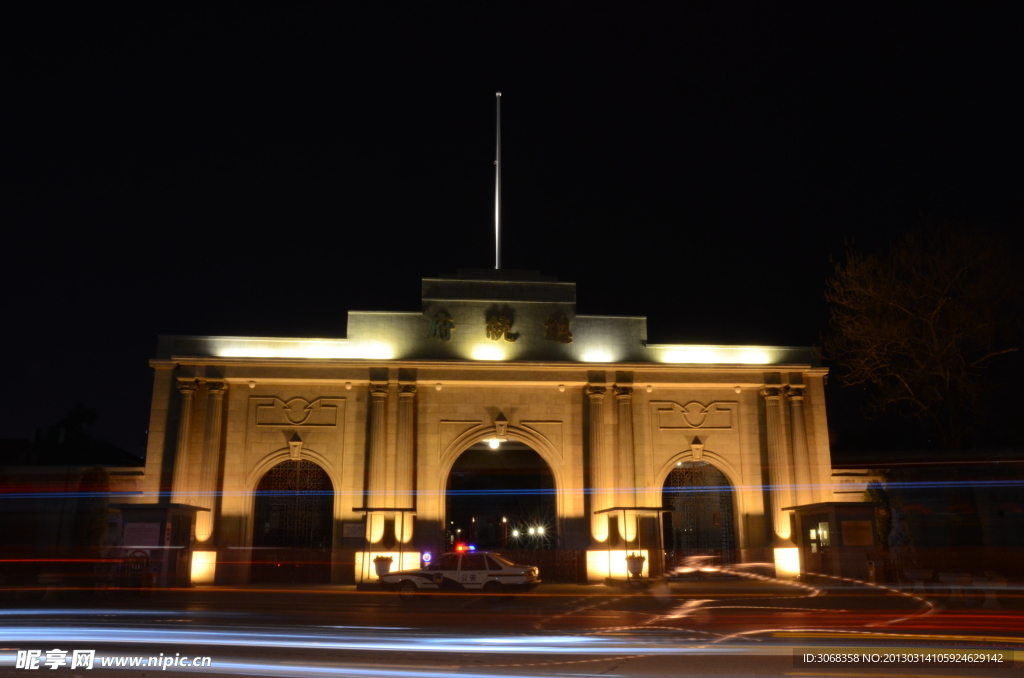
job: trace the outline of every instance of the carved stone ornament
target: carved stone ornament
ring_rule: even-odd
[[[197,386],[195,380],[190,380],[188,381],[180,381],[177,383],[177,387],[183,396],[192,396],[195,391]]]
[[[434,338],[439,339],[446,342],[451,340],[451,333],[455,326],[453,318],[445,310],[439,310],[433,317],[430,322],[430,326],[426,337],[427,339]]]
[[[508,342],[514,342],[518,339],[518,334],[511,334],[511,322],[506,316],[489,316],[486,323],[486,330],[487,338],[496,341],[503,339]]]
[[[701,461],[705,445],[704,444],[699,437],[694,437],[691,446],[691,450],[694,461]]]
[[[322,397],[308,401],[300,396],[285,401],[276,397],[255,397],[250,400],[255,406],[255,418],[257,426],[298,426],[333,427],[337,425],[339,420],[339,407],[343,407],[345,402],[344,398],[332,398]]]
[[[508,422],[503,414],[499,413],[498,417],[495,420],[495,428],[497,437],[504,438],[507,432]]]
[[[398,396],[413,396],[417,391],[417,384],[400,384],[398,387]]]
[[[572,342],[572,334],[569,327],[569,322],[567,318],[564,314],[550,316],[544,323],[544,326],[546,331],[545,338],[549,340],[567,344]]]
[[[606,387],[600,386],[595,386],[589,385],[584,389],[587,396],[594,397],[603,397],[607,391]]]
[[[626,386],[614,386],[614,392],[617,398],[627,398],[631,396],[633,392],[633,388]]]
[[[804,390],[801,388],[791,388],[787,393],[788,398],[791,400],[802,400],[804,397]]]
[[[386,397],[388,393],[388,383],[369,383],[369,390],[372,396],[380,398]]]
[[[688,429],[732,429],[734,420],[736,403],[728,401],[712,401],[704,405],[698,401],[693,401],[683,404],[670,401],[656,401],[651,403],[655,422],[659,431],[682,431]]]
[[[766,398],[777,398],[781,396],[781,389],[777,387],[768,387],[761,389],[760,394]]]
[[[297,460],[301,458],[301,451],[303,443],[297,433],[293,433],[293,434],[288,442],[290,459]]]

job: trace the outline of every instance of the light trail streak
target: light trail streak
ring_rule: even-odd
[[[386,678],[493,678],[497,676],[504,678],[537,678],[536,674],[524,675],[503,672],[499,673],[469,672],[459,670],[459,666],[445,666],[427,667],[421,666],[377,668],[380,664],[356,666],[333,663],[305,663],[300,665],[283,662],[256,662],[235,658],[216,660],[211,666],[202,668],[203,673],[268,676],[319,676],[323,675]],[[14,655],[0,654],[0,665],[14,661]],[[170,671],[188,672],[193,670],[177,667],[168,667]],[[718,651],[703,649],[699,654],[722,654]],[[583,676],[596,674],[557,674]],[[615,676],[620,674],[598,674],[606,676]],[[103,655],[97,654],[97,660]]]
[[[150,618],[154,621],[161,621],[170,617],[188,617],[187,621],[206,619],[215,619],[220,620],[246,618],[246,613],[214,610],[200,610],[178,609],[148,610],[97,608],[46,608],[44,609],[10,609],[0,610],[0,618],[22,617],[30,619],[48,620],[48,618],[63,620],[76,617],[87,618],[115,619],[123,617],[140,618],[143,622]],[[4,637],[4,631],[0,630],[0,643]],[[86,587],[71,590],[96,590]],[[9,621],[4,619],[4,630]],[[358,627],[362,628],[375,628],[373,627]]]
[[[105,493],[49,490],[46,486],[30,489],[8,485],[0,488],[0,499],[83,498],[107,497],[112,498],[167,498],[171,496],[169,492],[114,491]],[[523,496],[569,494],[576,496],[590,495],[596,493],[594,489],[561,490],[549,488],[522,489],[418,490],[409,494],[422,497],[433,496]],[[1002,479],[998,480],[966,480],[886,482],[883,486],[887,489],[922,490],[965,488],[1009,488],[1024,487],[1024,479]],[[772,489],[787,489],[830,490],[834,487],[830,483],[794,484],[777,486],[768,484],[711,486],[672,488],[673,493],[702,493],[710,491],[760,491]],[[227,497],[250,496],[348,496],[355,498],[373,496],[371,492],[315,491],[238,491],[193,492],[195,496]],[[647,492],[649,487],[619,487],[610,489],[621,492]]]
[[[590,636],[531,636],[512,639],[489,636],[426,637],[414,634],[397,634],[386,639],[294,631],[289,633],[267,629],[221,631],[104,626],[95,628],[87,626],[8,626],[3,629],[2,643],[10,644],[39,643],[68,643],[108,645],[115,639],[117,644],[156,645],[205,645],[246,648],[254,646],[295,649],[351,650],[499,654],[671,654],[682,649],[675,646],[663,646],[652,643],[643,644],[641,639],[609,639]]]

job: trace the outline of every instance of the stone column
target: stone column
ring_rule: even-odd
[[[791,532],[788,517],[781,508],[792,505],[788,454],[781,404],[782,390],[776,387],[768,387],[760,392],[765,397],[767,432],[767,442],[769,462],[769,481],[770,485],[769,496],[775,546],[793,546],[787,543]]]
[[[178,433],[176,444],[175,459],[171,493],[171,503],[187,503],[190,488],[189,483],[189,446],[190,440],[193,398],[196,386],[195,381],[179,382],[177,385],[182,397]]]
[[[812,481],[803,403],[804,399],[804,388],[791,388],[787,393],[790,406],[793,458],[796,486],[795,501],[797,505],[813,503],[814,489],[811,485]]]
[[[618,425],[617,430],[617,459],[619,472],[615,477],[618,490],[616,494],[618,506],[636,506],[636,481],[634,447],[632,420],[632,387],[616,386],[614,392],[616,400]],[[637,519],[635,515],[627,515],[624,525],[619,525],[619,534],[628,541],[636,539]]]
[[[606,387],[589,385],[585,390],[589,400],[589,427],[590,473],[592,536],[598,541],[604,542],[609,536],[607,514],[594,515],[595,511],[612,507],[615,498],[614,493],[615,484],[614,459],[604,447],[604,399]]]
[[[416,384],[400,384],[398,391],[397,432],[397,444],[395,466],[395,489],[394,506],[398,508],[414,508],[415,432],[415,397],[417,389]],[[407,544],[411,539],[413,528],[413,514],[404,514],[404,526],[396,523],[396,538]]]
[[[389,387],[387,383],[371,383],[369,387],[370,395],[370,431],[368,469],[368,493],[366,504],[367,508],[385,508],[387,504],[386,482],[387,475],[386,413]],[[368,540],[372,543],[379,542],[384,534],[384,515],[380,513],[370,513],[367,520]]]
[[[219,484],[219,473],[222,430],[223,398],[228,386],[223,382],[208,382],[209,396],[207,407],[207,415],[200,475],[196,484],[198,492],[198,505],[211,510],[198,512],[196,519],[196,541],[205,542],[212,536]]]

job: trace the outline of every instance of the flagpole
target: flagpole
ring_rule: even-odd
[[[497,118],[496,137],[496,154],[495,167],[496,171],[495,182],[495,269],[500,270],[500,210],[501,188],[501,141],[500,118],[500,101],[501,93],[496,91]]]

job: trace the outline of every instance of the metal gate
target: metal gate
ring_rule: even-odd
[[[586,561],[587,551],[581,550],[563,550],[559,549],[527,550],[496,549],[504,556],[516,564],[521,565],[535,566],[539,568],[541,579],[546,582],[579,583],[585,584],[587,580],[587,574]]]
[[[291,460],[279,464],[268,471],[261,480],[256,490],[253,544],[253,561],[252,580],[257,582],[326,583],[330,575],[330,555],[332,543],[334,492],[329,476],[315,463],[304,460]]]
[[[668,568],[674,567],[687,557],[696,556],[718,556],[723,564],[735,562],[736,545],[733,512],[733,489],[724,475],[713,466],[704,462],[684,462],[672,470],[665,482],[663,492],[663,507],[672,510],[664,516],[664,541]]]
[[[145,583],[151,583],[146,581],[146,575],[149,564],[149,552],[141,550],[135,550],[121,563],[120,584],[122,588],[135,589],[141,589]]]

